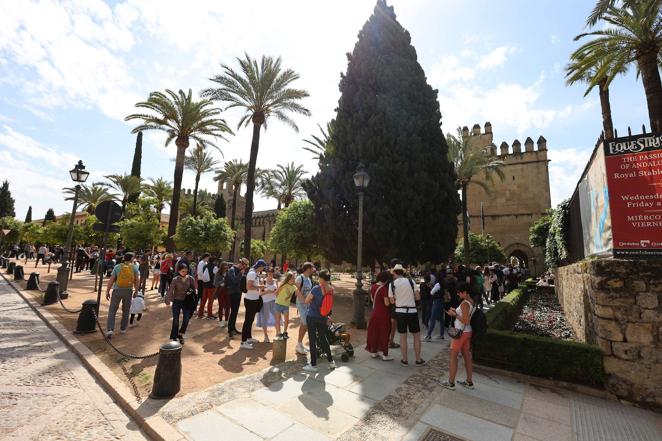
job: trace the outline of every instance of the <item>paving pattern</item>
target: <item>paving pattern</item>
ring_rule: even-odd
[[[98,385],[77,359],[9,285],[0,277],[0,440],[38,440],[42,441],[87,440],[103,441],[108,440],[147,440],[133,423]]]

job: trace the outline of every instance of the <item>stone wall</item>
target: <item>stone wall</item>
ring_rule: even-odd
[[[580,340],[600,346],[604,353],[604,367],[608,376],[607,389],[624,399],[662,408],[662,261],[637,261],[617,259],[597,259],[583,261],[556,269],[556,291],[567,318]]]

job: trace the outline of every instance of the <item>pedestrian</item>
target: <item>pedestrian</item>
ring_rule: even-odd
[[[275,308],[276,292],[278,288],[278,283],[274,277],[274,272],[273,268],[270,268],[266,271],[267,275],[264,285],[264,290],[262,296],[263,305],[257,316],[257,327],[262,328],[264,336],[264,342],[269,343],[270,341],[268,335],[268,328],[275,326]]]
[[[303,367],[304,371],[309,372],[317,372],[317,366],[318,350],[321,349],[328,360],[330,369],[336,369],[336,364],[333,359],[326,333],[328,329],[329,321],[330,308],[328,308],[329,300],[332,306],[334,290],[330,283],[331,277],[328,271],[324,270],[319,272],[319,284],[313,288],[306,296],[305,301],[309,307],[307,313],[307,318],[310,349],[310,362]]]
[[[226,289],[230,300],[230,317],[228,323],[228,333],[230,338],[241,332],[236,329],[236,320],[241,302],[242,292],[242,284],[241,282],[245,272],[249,265],[249,261],[245,258],[241,258],[238,264],[233,265],[228,271],[225,278]]]
[[[424,279],[421,283],[419,288],[420,292],[421,300],[422,317],[423,325],[427,328],[429,325],[430,319],[432,312],[433,304],[432,293],[431,295],[432,288],[436,285],[432,281],[432,276],[429,272],[424,275]]]
[[[160,257],[157,253],[153,259],[152,268],[152,281],[151,290],[157,289],[155,290],[159,291],[160,274],[160,270],[161,266]]]
[[[388,296],[388,285],[390,281],[390,275],[388,271],[382,271],[377,276],[377,282],[371,288],[371,296],[373,307],[373,311],[368,325],[367,334],[366,350],[370,353],[373,358],[381,357],[385,361],[390,361],[394,358],[388,354],[391,325],[390,310],[390,302]]]
[[[408,365],[408,353],[407,332],[412,333],[414,342],[414,350],[416,359],[415,364],[419,366],[425,363],[421,356],[421,348],[420,325],[416,306],[416,302],[420,300],[420,294],[416,288],[414,282],[409,278],[404,276],[404,267],[400,264],[396,264],[392,270],[394,279],[389,285],[388,297],[391,303],[395,305],[395,311],[398,331],[400,334],[400,348],[402,356],[401,363],[404,367]]]
[[[179,263],[177,267],[177,274],[173,279],[169,286],[167,295],[165,299],[165,303],[168,307],[172,302],[172,311],[173,321],[170,336],[170,340],[174,341],[179,340],[181,344],[184,344],[184,337],[189,321],[195,310],[197,303],[197,296],[193,279],[189,274],[189,266],[185,263]],[[180,328],[179,321],[180,312],[182,315],[182,323]]]
[[[149,279],[150,267],[149,260],[147,255],[143,254],[141,257],[139,267],[138,266],[140,276],[139,289],[144,292],[146,289],[146,284],[148,277]]]
[[[307,315],[309,307],[305,300],[311,291],[313,286],[311,277],[314,270],[313,264],[309,262],[305,262],[302,266],[301,274],[296,278],[295,285],[297,290],[295,303],[300,317],[300,323],[296,348],[295,350],[297,354],[304,355],[310,350],[303,345],[303,339],[305,336],[307,329]]]
[[[457,289],[461,302],[459,308],[452,308],[446,313],[455,318],[454,325],[454,330],[451,334],[452,338],[450,346],[450,367],[448,380],[440,380],[441,385],[446,388],[451,390],[455,390],[455,382],[458,366],[458,355],[461,351],[464,362],[466,371],[466,381],[458,381],[459,384],[469,389],[473,389],[472,374],[473,368],[470,347],[472,333],[471,322],[471,318],[476,309],[475,303],[470,294],[470,287],[465,283],[458,283]]]
[[[295,284],[295,275],[291,272],[286,273],[285,278],[278,288],[276,293],[275,310],[275,315],[276,337],[288,339],[289,313],[292,297],[297,291]],[[284,317],[284,329],[281,334],[281,316]]]
[[[260,284],[260,280],[259,276],[266,266],[266,262],[260,258],[248,272],[246,276],[246,291],[244,298],[245,316],[241,334],[242,340],[240,347],[243,349],[254,349],[253,344],[259,342],[252,337],[252,328],[255,317],[260,308],[260,298],[263,292],[264,285]]]
[[[44,260],[48,250],[45,244],[41,244],[39,248],[37,253],[37,257],[35,265],[35,269],[36,268],[41,258],[41,260],[43,265],[46,265],[45,260]]]
[[[213,284],[215,288],[214,298],[218,299],[219,307],[218,317],[220,329],[227,326],[230,316],[230,301],[226,287],[226,283],[225,278],[228,271],[228,262],[222,262],[214,268],[214,277]]]
[[[174,261],[171,254],[166,254],[160,266],[160,281],[159,292],[162,298],[164,298],[169,288],[169,285],[175,276],[175,272]]]
[[[120,325],[120,333],[124,334],[128,326],[133,291],[138,291],[139,273],[135,265],[132,264],[133,255],[128,253],[123,256],[123,262],[116,265],[113,269],[106,288],[106,299],[110,301],[107,322],[107,326],[106,337],[111,338],[114,331],[116,314],[120,304],[122,302],[122,317]],[[112,298],[110,291],[112,286]]]
[[[439,339],[444,339],[445,319],[444,299],[445,291],[442,278],[440,281],[435,284],[431,291],[432,305],[432,310],[427,328],[427,332],[424,340],[429,342],[432,338],[432,334],[434,330],[436,322],[440,321],[440,334]]]
[[[204,283],[198,283],[201,281],[204,269],[208,263],[210,254],[204,253],[202,257],[195,267],[195,271],[192,272],[196,286],[198,297],[201,301],[204,299]],[[179,263],[186,263],[190,265],[189,261],[186,256],[181,258]],[[198,318],[201,318],[199,314]]]
[[[207,262],[200,273],[199,269],[198,283],[199,293],[202,286],[202,295],[198,312],[198,318],[203,318],[204,314],[205,304],[207,307],[207,319],[216,319],[217,317],[213,315],[214,292],[216,290],[213,283],[214,279],[214,272],[216,260],[215,256],[205,256],[201,262]]]
[[[130,311],[130,315],[129,326],[132,327],[134,326],[134,318],[136,318],[135,326],[137,326],[142,317],[142,314],[145,308],[144,297],[144,291],[137,291],[134,295],[131,304]]]

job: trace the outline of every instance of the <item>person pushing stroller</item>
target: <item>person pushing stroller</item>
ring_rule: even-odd
[[[309,306],[307,317],[307,321],[310,347],[310,362],[304,367],[304,371],[313,373],[317,371],[318,347],[322,349],[328,360],[330,369],[335,369],[336,367],[326,335],[328,331],[327,328],[328,316],[330,315],[333,302],[333,288],[330,284],[331,277],[328,271],[324,270],[319,273],[319,285],[315,286],[305,299],[305,303]]]

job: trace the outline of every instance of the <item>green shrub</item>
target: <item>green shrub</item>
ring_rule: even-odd
[[[492,328],[480,339],[474,343],[473,352],[474,359],[477,363],[540,377],[549,378],[599,387],[603,385],[606,377],[603,366],[603,354],[600,348],[594,345],[506,331],[502,331]]]
[[[518,316],[524,303],[528,299],[527,291],[527,287],[521,284],[518,288],[512,291],[493,306],[486,314],[488,328],[501,330],[505,329],[509,329]]]

